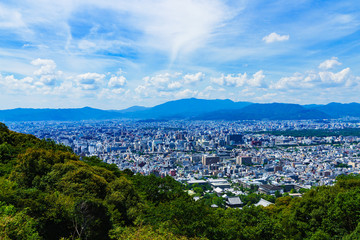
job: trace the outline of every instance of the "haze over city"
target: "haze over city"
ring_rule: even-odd
[[[88,106],[104,109],[121,109],[135,105],[150,106],[172,100],[192,97],[207,99],[230,99],[235,101],[296,103],[303,104],[325,104],[331,102],[360,102],[359,92],[360,72],[359,68],[360,2],[356,0],[336,1],[221,1],[214,0],[200,1],[170,1],[166,0],[152,1],[60,1],[20,0],[0,2],[0,109],[23,107],[42,108],[67,108]]]

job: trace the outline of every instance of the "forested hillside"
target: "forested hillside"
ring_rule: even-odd
[[[32,136],[9,131],[6,126],[0,123],[0,239],[178,239],[360,239],[360,176],[340,176],[335,186],[329,187],[320,187],[310,190],[300,198],[283,197],[276,199],[276,203],[266,208],[247,205],[242,210],[234,209],[212,208],[206,199],[195,201],[184,191],[185,187],[170,177],[162,178],[151,176],[134,175],[129,171],[119,171],[115,165],[108,165],[94,157],[81,159],[68,148],[50,141],[40,140]]]

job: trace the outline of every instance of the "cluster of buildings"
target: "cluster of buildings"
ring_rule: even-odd
[[[222,179],[217,185],[212,184],[214,192],[220,195],[226,192],[240,193],[234,190],[234,186],[242,186],[248,188],[255,185],[259,192],[270,194],[315,186],[333,184],[336,177],[341,174],[359,173],[360,167],[360,137],[352,136],[301,137],[283,136],[275,136],[262,131],[273,131],[315,129],[336,129],[359,128],[358,123],[338,120],[322,122],[308,120],[296,121],[241,121],[237,122],[217,121],[130,121],[111,120],[107,121],[49,122],[6,122],[10,129],[20,132],[32,134],[40,138],[51,139],[59,143],[69,146],[80,156],[97,156],[107,163],[115,164],[121,169],[129,169],[136,173],[164,176],[169,175],[182,182],[203,181],[214,178]]]

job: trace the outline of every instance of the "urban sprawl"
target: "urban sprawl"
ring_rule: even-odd
[[[293,136],[285,134],[290,131],[358,129],[360,125],[357,121],[339,120],[317,121],[308,120],[296,121],[242,121],[236,122],[216,121],[137,121],[107,120],[103,121],[55,122],[10,122],[6,123],[12,130],[24,133],[32,134],[42,139],[51,139],[72,148],[74,152],[81,156],[97,156],[106,163],[115,164],[122,170],[129,169],[134,172],[146,175],[153,174],[164,177],[168,175],[181,182],[196,186],[206,185],[211,186],[207,191],[227,200],[227,206],[234,207],[240,207],[242,203],[239,196],[248,194],[244,189],[255,189],[259,193],[270,195],[289,193],[294,196],[301,196],[300,189],[308,189],[313,186],[330,185],[334,184],[337,176],[343,174],[359,173],[360,163],[360,137],[356,136],[328,135],[319,137],[313,136]],[[258,205],[267,205],[272,203],[261,199]],[[273,135],[273,131],[285,133]]]

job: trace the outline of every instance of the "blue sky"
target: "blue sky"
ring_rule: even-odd
[[[208,99],[231,99],[235,101],[270,102],[281,102],[305,104],[323,104],[331,102],[360,102],[360,0],[330,1],[285,0],[273,1],[245,0],[231,1],[209,0],[136,0],[132,1],[118,0],[95,0],[59,1],[37,0],[0,1],[0,109],[20,107],[53,108],[79,107],[88,106],[105,109],[120,109],[134,105],[151,106],[171,100],[193,97]]]

